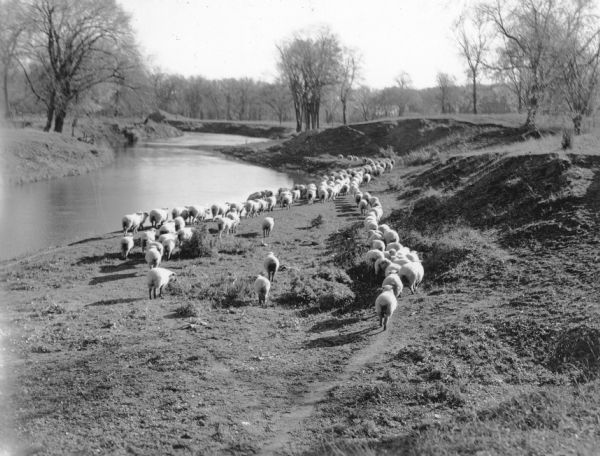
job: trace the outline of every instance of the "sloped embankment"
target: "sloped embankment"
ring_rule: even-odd
[[[441,151],[461,149],[465,150],[478,149],[492,145],[504,144],[522,140],[522,130],[495,124],[479,124],[451,119],[399,119],[395,120],[370,122],[300,133],[285,142],[220,149],[225,153],[244,160],[279,169],[296,169],[311,172],[321,172],[330,167],[342,167],[351,166],[356,163],[344,158],[338,158],[340,154],[344,156],[353,155],[375,157],[389,154],[386,149],[391,148],[397,154],[401,156],[422,148]]]
[[[328,441],[307,454],[594,454],[600,440],[597,424],[600,392],[600,312],[597,299],[600,287],[595,275],[600,231],[600,158],[596,155],[551,153],[524,154],[513,152],[508,154],[490,153],[452,157],[445,162],[411,173],[410,177],[389,178],[389,187],[378,194],[386,207],[397,207],[384,222],[399,230],[402,243],[419,251],[426,271],[424,283],[418,295],[403,294],[380,358],[370,363],[350,381],[336,386],[319,406],[308,427],[317,440]],[[373,288],[372,274],[364,272],[364,265],[347,253],[339,259],[356,263],[348,272],[356,287]],[[366,250],[361,228],[340,233],[348,245],[356,245],[360,253]]]

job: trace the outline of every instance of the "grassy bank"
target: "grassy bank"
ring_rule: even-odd
[[[405,291],[385,333],[377,327],[373,306],[380,282],[361,260],[367,249],[363,220],[351,198],[275,211],[275,227],[271,239],[261,240],[261,218],[243,220],[237,235],[207,245],[208,256],[197,258],[174,257],[163,265],[179,275],[161,300],[148,300],[145,279],[147,267],[138,246],[129,261],[118,258],[120,233],[110,233],[2,266],[6,306],[3,317],[6,400],[0,413],[0,438],[8,449],[51,454],[77,453],[188,454],[593,454],[600,445],[599,312],[597,302],[600,289],[594,270],[599,239],[600,163],[593,136],[579,139],[574,153],[562,153],[554,139],[478,147],[482,142],[454,136],[434,153],[424,145],[402,159],[403,164],[364,187],[382,201],[385,221],[400,232],[401,242],[419,251],[425,270],[424,284],[415,296]],[[259,307],[251,285],[268,251],[275,251],[282,265],[271,290],[270,307]]]
[[[88,119],[79,123],[71,135],[64,133],[45,132],[41,131],[42,119],[27,120],[28,128],[0,128],[0,138],[2,177],[5,183],[18,184],[83,174],[111,163],[114,159],[114,150],[140,141],[182,135],[180,131],[168,125],[158,124],[151,121],[144,123],[131,120],[99,119]]]

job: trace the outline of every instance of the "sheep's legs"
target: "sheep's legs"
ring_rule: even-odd
[[[385,316],[383,320],[384,324],[383,325],[383,330],[385,331],[387,327],[388,317],[389,316]]]
[[[162,300],[163,298],[162,292],[163,286],[160,286],[159,289],[159,296]],[[155,292],[156,294],[156,291]],[[155,297],[156,299],[156,296]]]
[[[150,286],[149,291],[149,299],[152,299],[152,289]]]

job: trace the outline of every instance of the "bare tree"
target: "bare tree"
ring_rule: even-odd
[[[4,102],[4,114],[6,118],[11,117],[12,113],[9,96],[9,74],[14,68],[18,54],[22,51],[23,44],[27,39],[29,24],[26,17],[22,3],[17,0],[11,0],[9,1],[0,1],[0,63],[2,67],[2,86]]]
[[[359,58],[356,51],[351,49],[346,48],[344,50],[341,68],[339,91],[339,98],[342,105],[342,114],[343,124],[347,125],[347,104],[355,82],[358,77],[359,67]]]
[[[579,8],[574,11],[569,17],[570,21],[563,25],[569,29],[565,31],[565,38],[559,42],[556,54],[560,70],[560,77],[559,86],[565,102],[571,114],[575,134],[580,134],[583,116],[590,115],[593,108],[593,104],[597,102],[598,88],[600,73],[600,27],[598,27],[598,16],[594,14],[590,3],[582,2]]]
[[[454,77],[446,73],[438,72],[436,76],[436,80],[438,87],[439,91],[438,95],[438,99],[440,103],[441,113],[448,113],[452,111],[451,98],[451,92],[455,84]]]
[[[505,2],[497,0],[495,4],[482,7],[484,14],[491,20],[502,39],[503,43],[500,53],[511,54],[503,60],[520,66],[518,71],[527,75],[521,80],[529,85],[525,91],[528,96],[524,101],[527,109],[526,128],[535,128],[537,112],[548,92],[555,82],[558,75],[555,50],[557,41],[566,38],[560,26],[568,20],[566,16],[571,5],[583,4],[586,0],[560,4],[555,0],[527,0],[520,2],[510,3],[507,9]]]
[[[405,71],[400,71],[400,73],[396,76],[395,80],[397,88],[397,98],[396,102],[398,106],[398,116],[402,116],[405,112],[407,108],[409,101],[409,92],[412,85],[412,80],[409,74]]]
[[[54,117],[54,131],[61,132],[70,106],[74,100],[96,85],[112,81],[133,63],[129,53],[136,51],[133,40],[129,17],[115,0],[32,0],[28,12],[33,24],[33,36],[28,59],[21,63],[33,93],[47,105],[47,130]],[[38,86],[29,74],[30,65],[36,65],[42,70],[44,83]]]
[[[285,120],[292,106],[292,101],[290,93],[287,89],[284,82],[279,81],[273,84],[268,84],[263,87],[261,97],[264,102],[273,112],[276,116],[280,124]]]
[[[277,47],[280,56],[279,67],[282,76],[287,82],[292,95],[296,117],[297,131],[301,131],[303,124],[306,130],[318,128],[320,123],[319,117],[321,101],[325,88],[334,84],[339,80],[342,50],[337,37],[328,30],[324,29],[319,31],[315,37],[308,36],[304,37],[296,36],[292,41]]]
[[[368,121],[373,119],[375,109],[374,104],[374,98],[372,90],[367,86],[363,85],[357,89],[356,94],[356,98],[357,108],[363,121]]]
[[[488,22],[482,9],[478,8],[469,16],[466,14],[461,15],[455,24],[456,30],[456,37],[460,52],[466,60],[470,79],[472,84],[472,96],[473,114],[477,114],[477,88],[478,80],[485,56],[488,50],[489,36],[487,29]]]

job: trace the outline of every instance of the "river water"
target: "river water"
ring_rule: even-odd
[[[0,239],[0,259],[6,259],[52,246],[61,245],[121,229],[121,219],[124,214],[164,207],[170,208],[192,204],[207,205],[220,202],[245,200],[250,193],[259,190],[291,186],[294,180],[291,176],[265,168],[230,160],[212,151],[210,145],[237,145],[264,140],[233,135],[190,133],[178,138],[146,143],[118,152],[115,162],[111,165],[89,174],[2,188],[0,196],[0,219],[2,223],[2,235]]]

